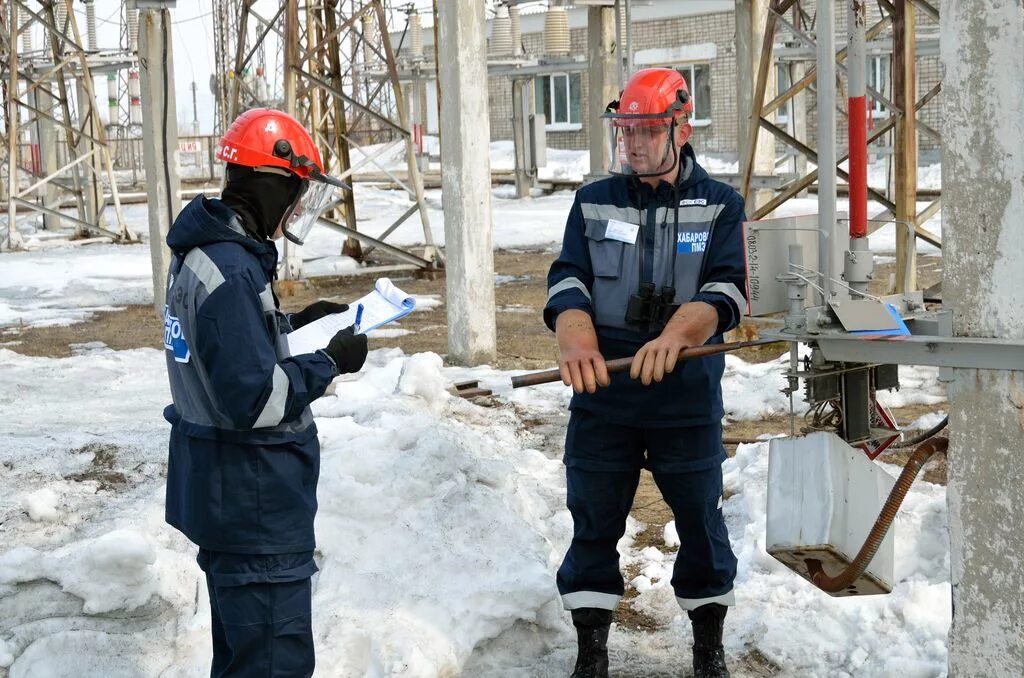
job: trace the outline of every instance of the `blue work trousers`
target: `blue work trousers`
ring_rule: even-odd
[[[213,650],[211,678],[307,678],[313,674],[315,663],[311,621],[311,575],[317,571],[312,552],[270,555],[229,554],[201,549],[197,560],[206,575],[211,607]]]
[[[722,512],[722,462],[725,458],[720,424],[672,428],[644,428],[611,423],[598,414],[576,409],[570,415],[564,459],[567,479],[567,505],[575,522],[573,540],[557,574],[557,585],[566,609],[590,608],[615,609],[625,589],[616,546],[625,531],[626,522],[638,485],[642,467],[650,470],[663,497],[673,513],[681,544],[676,558],[671,583],[681,608],[687,611],[708,603],[732,604],[736,564]]]

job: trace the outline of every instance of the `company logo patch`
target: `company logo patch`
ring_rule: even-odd
[[[688,254],[701,253],[705,251],[707,245],[709,233],[705,231],[697,232],[682,232],[678,234],[677,245],[677,254]]]
[[[176,362],[187,363],[190,359],[190,351],[183,336],[182,329],[178,318],[170,315],[169,307],[165,305],[164,320],[164,346],[166,350],[171,351]]]
[[[697,198],[695,199],[684,199],[680,201],[679,206],[707,206],[707,200],[703,198]]]
[[[635,112],[639,107],[639,106],[638,102],[634,100],[634,101],[630,103],[629,108],[630,111],[634,111]]]

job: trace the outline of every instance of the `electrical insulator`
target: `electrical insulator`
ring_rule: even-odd
[[[118,91],[117,72],[112,72],[107,75],[108,123],[112,126],[119,124],[119,112]]]
[[[511,21],[508,7],[503,5],[499,5],[496,11],[496,15],[492,23],[492,28],[489,53],[496,57],[506,57],[512,54],[513,45],[512,38]]]
[[[128,86],[130,103],[129,112],[129,117],[130,123],[134,125],[141,124],[142,120],[142,109],[141,105],[139,73],[138,69],[131,69],[129,72]]]
[[[423,36],[422,21],[420,15],[414,11],[409,18],[410,46],[409,52],[412,58],[417,59],[422,58],[423,54]]]
[[[520,11],[517,5],[509,8],[510,25],[511,29],[512,50],[513,56],[520,56],[522,53],[522,45],[520,21]]]
[[[33,44],[32,41],[31,28],[22,31],[22,52],[27,54],[32,51]],[[20,6],[18,8],[18,22],[19,28],[28,23],[32,19],[28,12],[27,8]]]
[[[136,54],[138,50],[138,30],[139,26],[138,19],[138,10],[130,6],[127,9],[127,19],[129,43],[129,51]]]
[[[95,11],[95,6],[93,0],[85,0],[87,33],[87,38],[88,50],[94,52],[98,50],[97,29]]]
[[[551,56],[568,56],[570,49],[570,36],[568,22],[568,16],[565,8],[558,6],[550,6],[546,12],[544,29],[545,53]]]

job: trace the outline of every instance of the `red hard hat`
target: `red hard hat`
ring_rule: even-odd
[[[283,112],[268,108],[256,108],[244,112],[233,122],[220,141],[215,154],[219,160],[248,167],[273,166],[284,168],[304,179],[309,179],[311,174],[322,174],[324,170],[320,153],[308,131],[293,117]]]
[[[685,79],[678,71],[668,68],[651,68],[638,71],[630,78],[621,94],[617,111],[621,115],[635,115],[668,114],[678,104],[682,105],[674,109],[673,118],[682,113],[690,114],[693,110],[693,104]]]

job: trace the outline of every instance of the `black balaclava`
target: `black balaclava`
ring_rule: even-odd
[[[291,173],[286,176],[277,173],[256,171],[252,168],[234,164],[228,164],[226,170],[227,181],[221,195],[221,201],[238,214],[247,232],[258,240],[268,240],[272,238],[285,213],[298,197],[302,186],[302,179]]]

